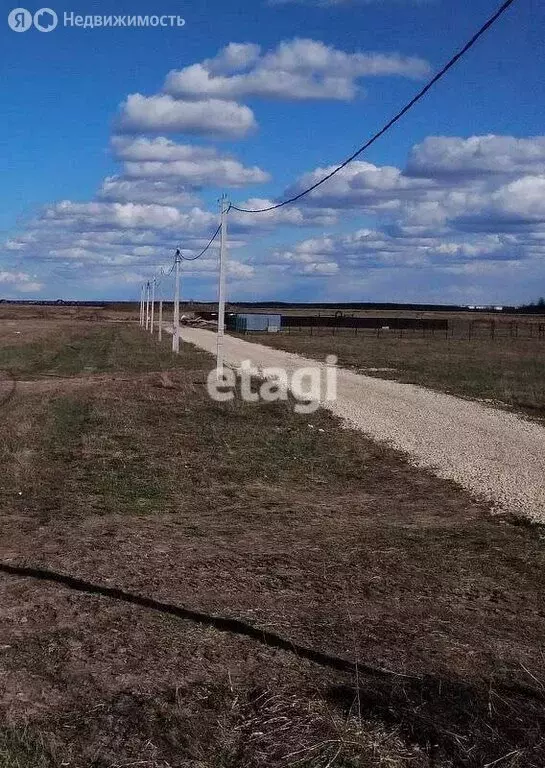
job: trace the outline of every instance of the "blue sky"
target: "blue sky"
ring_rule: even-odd
[[[168,0],[152,7],[141,0],[106,4],[82,0],[81,5],[52,5],[61,22],[54,31],[14,33],[5,21],[0,27],[2,76],[0,256],[0,296],[19,298],[134,298],[141,284],[181,246],[190,255],[200,249],[217,225],[217,199],[224,190],[235,203],[276,200],[287,190],[298,190],[340,161],[386,121],[497,7],[491,0],[475,0],[463,9],[451,0],[237,0],[227,3],[211,0],[185,6]],[[453,301],[463,303],[506,303],[526,301],[545,293],[545,139],[543,135],[545,50],[543,43],[545,10],[539,0],[517,0],[507,14],[413,112],[348,169],[299,205],[270,216],[230,215],[230,294],[231,299]],[[184,27],[86,29],[62,26],[65,12],[83,16],[180,15],[187,21]],[[215,299],[217,255],[213,248],[204,259],[187,266],[184,282],[185,297]]]

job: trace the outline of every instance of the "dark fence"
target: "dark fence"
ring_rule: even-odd
[[[402,329],[431,330],[447,330],[450,322],[446,319],[427,318],[423,319],[397,317],[393,318],[385,317],[353,317],[338,313],[334,315],[327,316],[311,315],[282,315],[281,324],[282,329],[287,328],[305,328],[388,329],[397,330]],[[197,315],[206,320],[217,320],[217,313],[206,311],[199,311]],[[235,313],[228,316],[229,322],[234,325]]]
[[[545,323],[537,321],[522,321],[503,318],[493,319],[460,317],[442,318],[371,317],[356,317],[339,312],[334,315],[282,315],[280,332],[311,335],[350,334],[383,338],[396,337],[409,339],[415,337],[434,337],[446,339],[473,341],[482,340],[534,340],[545,341]],[[217,320],[217,313],[202,311],[197,313],[204,319]],[[231,322],[235,315],[231,314]]]
[[[523,341],[534,340],[545,341],[545,323],[525,322],[466,321],[458,319],[440,320],[428,319],[386,318],[344,318],[337,320],[331,317],[301,318],[294,315],[288,318],[284,317],[281,331],[288,334],[325,335],[341,335],[352,334],[364,337],[373,336],[380,338],[433,338],[465,341]]]
[[[385,329],[398,330],[402,329],[433,330],[441,330],[446,331],[448,327],[448,319],[427,318],[423,319],[410,318],[366,317],[354,317],[339,314],[335,316],[306,316],[282,315],[282,328],[296,327],[301,328],[310,328]]]

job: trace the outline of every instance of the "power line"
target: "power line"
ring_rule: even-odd
[[[507,10],[516,0],[506,0],[500,7],[473,36],[423,88],[417,93],[415,97],[402,108],[398,113],[361,147],[331,172],[314,184],[300,193],[279,203],[260,209],[247,209],[230,204],[230,209],[245,213],[262,213],[272,211],[297,201],[316,189],[333,177],[359,156],[382,136],[410,110],[416,103],[420,101],[433,86],[466,54],[485,33]]]
[[[178,262],[183,260],[186,261],[194,261],[202,257],[209,249],[221,230],[221,222],[220,224],[204,249],[196,256],[192,257],[184,257],[180,248],[176,250],[174,261],[168,271],[161,267],[157,276],[157,274],[150,280],[145,281],[143,284],[144,291],[149,290],[153,282],[157,288],[161,283],[162,279],[167,278],[172,274]]]
[[[177,259],[188,261],[194,261],[203,256],[209,249],[219,233],[221,229],[221,224],[220,224],[205,248],[196,256],[192,257],[184,257],[180,248],[176,250],[174,261],[167,272],[162,267],[160,270],[160,275],[157,279],[159,283],[161,278],[168,277],[172,274],[175,268]]]
[[[192,257],[186,257],[181,254],[181,251],[178,251],[183,261],[194,261],[202,257],[209,249],[217,237],[221,229],[222,225],[220,224],[212,237],[205,248],[196,256]]]

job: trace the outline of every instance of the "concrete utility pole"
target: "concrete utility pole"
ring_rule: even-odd
[[[146,284],[146,316],[145,329],[149,331],[150,311],[150,285],[149,280]]]
[[[217,347],[217,362],[216,366],[218,379],[223,376],[224,356],[225,303],[226,281],[227,253],[227,216],[229,205],[226,195],[223,194],[220,202],[221,218],[221,229],[220,248],[219,271],[218,312]]]
[[[159,318],[158,339],[160,343],[162,340],[162,336],[163,314],[163,302],[162,297],[159,302]]]
[[[172,350],[175,354],[179,353],[180,335],[180,271],[181,253],[177,249],[175,257],[175,281],[174,304],[173,327]]]
[[[146,308],[145,310],[146,304],[146,284],[144,283],[142,287],[142,295],[143,293],[142,302],[142,326],[144,329],[145,325],[145,314]]]
[[[151,314],[150,333],[153,334],[154,330],[154,325],[155,303],[156,279],[154,276],[152,283],[151,306]]]
[[[144,322],[144,304],[145,288],[143,283],[141,287],[140,308],[140,326],[142,326],[143,328]]]
[[[163,297],[163,290],[162,285],[164,278],[164,271],[162,267],[160,270],[159,279],[157,283],[157,295],[159,303],[158,333],[158,337],[159,343],[162,339],[162,326],[163,304],[162,295]]]

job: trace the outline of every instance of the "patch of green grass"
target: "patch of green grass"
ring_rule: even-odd
[[[102,368],[107,359],[112,335],[109,330],[101,328],[84,333],[79,332],[77,336],[67,330],[58,331],[44,339],[27,343],[0,347],[0,369],[10,369],[18,378],[24,377],[33,378],[46,375],[71,376],[86,371],[91,372]]]
[[[119,457],[104,464],[102,471],[95,477],[95,489],[97,493],[104,497],[109,506],[120,506],[126,510],[133,509],[140,511],[158,505],[163,497],[164,490],[158,477],[148,477],[142,476],[142,462],[128,461]]]
[[[23,374],[32,375],[38,372],[48,365],[50,357],[47,353],[49,346],[49,342],[46,347],[42,343],[36,342],[25,344],[0,347],[0,369],[9,370],[19,377]]]
[[[141,373],[166,370],[186,366],[186,356],[173,356],[170,347],[170,339],[166,333],[163,341],[160,345],[156,336],[152,337],[137,326],[127,326],[120,324],[101,325],[90,329],[69,331],[64,329],[41,340],[28,343],[0,347],[0,370],[10,370],[18,378],[39,378],[45,376],[68,377],[83,375],[118,373],[124,372]]]
[[[63,396],[52,400],[50,405],[49,414],[50,421],[49,438],[53,451],[69,451],[75,444],[79,444],[83,435],[92,427],[91,404],[82,397]]]
[[[41,448],[44,483],[49,489],[48,493],[41,492],[42,499],[55,500],[56,515],[72,516],[84,512],[97,514],[149,512],[165,503],[165,485],[162,478],[161,462],[150,461],[147,448],[146,425],[141,419],[141,409],[110,398],[107,403],[101,390],[70,395],[57,396],[49,402]]]
[[[4,727],[0,727],[0,768],[56,768],[52,758],[41,741],[25,729],[16,729]]]

